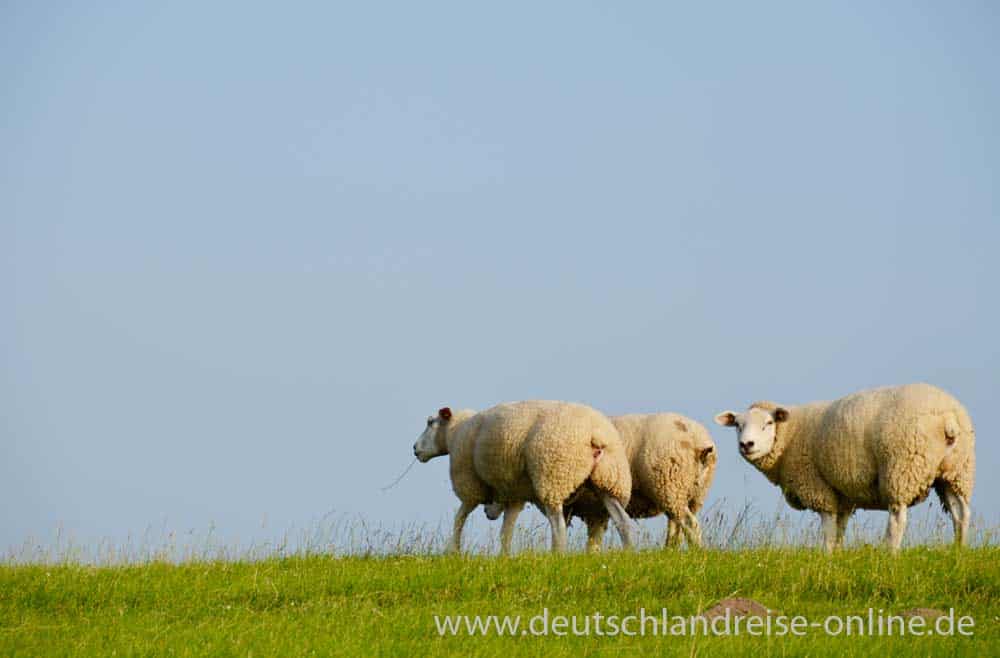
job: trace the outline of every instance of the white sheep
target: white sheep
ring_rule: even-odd
[[[717,458],[711,436],[704,426],[690,419],[674,413],[624,415],[611,418],[624,443],[632,474],[632,493],[626,511],[631,518],[650,518],[664,513],[668,518],[666,545],[679,546],[682,533],[690,545],[701,546],[700,526],[696,514],[701,508],[713,479]],[[599,550],[607,527],[608,515],[599,498],[592,491],[582,490],[564,507],[567,520],[574,516],[583,519],[588,529],[587,551]],[[494,519],[499,517],[499,504],[490,504],[484,509],[488,518]],[[508,552],[510,536],[501,534],[502,550]]]
[[[966,542],[975,469],[974,428],[964,407],[948,393],[924,383],[862,391],[833,401],[785,407],[769,402],[754,402],[745,413],[723,412],[714,417],[720,425],[738,427],[740,453],[773,483],[780,486],[788,503],[794,508],[815,510],[821,516],[827,551],[842,545],[847,522],[855,509],[888,510],[890,515],[884,541],[894,551],[898,550],[904,534],[908,507],[924,500],[933,487],[953,521],[956,544]]]
[[[469,410],[452,413],[448,407],[427,419],[427,427],[414,445],[414,453],[422,463],[444,454],[450,455],[450,472],[453,490],[462,503],[455,517],[451,550],[460,551],[462,530],[469,513],[482,503],[497,503],[504,508],[503,536],[510,537],[518,514],[528,500],[539,506],[550,522],[553,551],[566,550],[566,527],[562,504],[584,486],[594,489],[614,521],[626,546],[632,546],[630,522],[625,512],[631,492],[631,478],[627,459],[617,430],[605,416],[591,408],[580,404],[548,401],[526,401],[502,404],[478,413]]]

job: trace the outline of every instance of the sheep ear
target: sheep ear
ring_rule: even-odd
[[[772,413],[774,420],[779,423],[784,422],[788,419],[789,413],[786,408],[781,407],[777,407]]]
[[[441,419],[446,421],[450,420],[452,416],[452,410],[448,407],[444,407],[439,410],[438,414]]]
[[[714,417],[715,422],[720,425],[729,427],[737,425],[735,412],[730,411],[725,411],[718,414]]]
[[[703,464],[707,463],[711,454],[712,454],[714,450],[714,446],[709,446],[699,450],[699,461]]]

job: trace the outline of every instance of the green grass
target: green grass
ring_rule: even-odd
[[[745,653],[807,655],[938,654],[999,655],[1000,547],[990,546],[961,550],[938,546],[911,548],[894,557],[877,548],[859,547],[831,556],[806,548],[685,551],[607,552],[599,555],[526,553],[509,559],[487,556],[286,557],[250,562],[153,563],[133,566],[11,565],[0,567],[0,649],[4,654],[183,655],[201,654],[268,655],[330,654],[475,655],[626,653],[636,655],[653,649],[659,653],[709,656]],[[500,637],[438,636],[432,615],[523,615],[526,620],[548,607],[551,615],[634,614],[642,607],[656,614],[665,606],[672,615],[692,615],[729,596],[751,597],[783,613],[821,620],[828,615],[863,614],[869,607],[895,613],[915,607],[952,608],[975,619],[974,637],[826,637],[819,628],[804,637]]]

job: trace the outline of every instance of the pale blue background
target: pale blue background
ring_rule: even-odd
[[[998,368],[1000,15],[992,2],[668,3],[13,3],[0,8],[0,219],[3,377],[0,386],[0,548],[53,541],[58,527],[84,541],[119,541],[150,526],[259,541],[335,512],[389,527],[406,522],[439,523],[454,507],[444,459],[415,469],[390,493],[377,490],[403,469],[426,416],[442,405],[482,408],[503,400],[539,397],[582,400],[609,412],[676,410],[708,423],[715,412],[765,397],[790,403],[836,396],[874,385],[924,380],[945,387],[966,403],[978,427],[980,474],[974,509],[996,521]],[[722,454],[713,500],[738,509],[748,498],[770,511],[781,495],[737,456],[733,433],[711,426]]]

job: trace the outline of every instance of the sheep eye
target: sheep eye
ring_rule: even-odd
[[[769,426],[774,424],[774,421],[772,420],[770,420],[765,423],[765,427]]]
[[[428,427],[432,426],[433,422],[433,420],[429,419],[427,421],[427,425]]]

